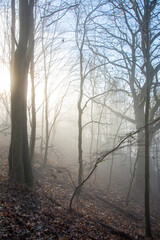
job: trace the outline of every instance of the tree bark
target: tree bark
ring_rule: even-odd
[[[31,19],[33,19],[33,9],[34,1],[32,0],[28,3],[28,1],[24,0],[20,0],[19,3],[19,42],[18,42],[14,57],[13,68],[11,79],[12,79],[11,86],[11,125],[12,123],[11,141],[9,155],[9,178],[11,181],[18,182],[22,184],[26,184],[30,187],[34,186],[33,185],[33,179],[32,168],[31,163],[29,157],[28,138],[27,129],[27,97],[28,71],[31,57],[32,47],[32,43],[30,40],[30,36],[32,28],[32,24]]]

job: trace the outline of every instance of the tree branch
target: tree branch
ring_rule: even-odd
[[[106,157],[115,151],[119,149],[119,148],[128,138],[133,136],[137,134],[138,132],[143,131],[146,127],[154,124],[155,123],[160,121],[160,117],[159,117],[153,121],[146,126],[146,125],[133,132],[131,132],[124,137],[114,148],[109,151],[106,152],[99,157],[98,158],[93,168],[86,178],[83,181],[83,182],[76,187],[72,195],[69,206],[69,210],[71,211],[72,209],[72,204],[75,197],[77,193],[77,192],[91,176],[94,172],[98,165],[100,163],[105,160]]]

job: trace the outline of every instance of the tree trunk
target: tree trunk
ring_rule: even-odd
[[[31,163],[29,157],[28,139],[27,130],[27,85],[28,81],[27,79],[29,66],[31,57],[32,47],[32,43],[29,41],[32,28],[32,24],[31,19],[33,19],[33,0],[29,3],[25,0],[19,0],[19,20],[20,24],[19,31],[19,40],[15,54],[14,58],[12,75],[11,90],[11,121],[12,125],[11,140],[9,155],[9,178],[11,181],[18,182],[22,184],[26,184],[31,187],[33,186],[33,177]]]
[[[24,61],[21,59],[25,59],[24,53],[21,50],[20,52],[17,50],[15,55],[14,74],[12,77],[12,79],[14,86],[12,84],[11,97],[11,116],[12,128],[11,141],[9,159],[10,164],[9,175],[10,179],[21,183],[25,183],[32,187],[33,181],[31,165],[29,158],[28,140],[27,129],[27,117],[26,108],[27,102],[26,104],[27,94],[27,73],[25,67]]]
[[[79,186],[82,182],[83,170],[83,161],[82,157],[83,153],[82,148],[82,111],[79,105],[78,110],[79,110],[78,123],[78,131],[79,129],[78,133],[79,131],[78,140],[78,155],[79,169],[78,180],[78,184]]]
[[[33,165],[34,159],[35,144],[36,138],[36,115],[35,98],[35,94],[34,77],[34,62],[33,57],[32,55],[31,65],[30,72],[31,70],[31,75],[32,95],[31,99],[32,113],[32,119],[31,130],[30,147],[30,160]]]
[[[44,91],[45,107],[45,150],[43,162],[43,167],[45,167],[47,163],[48,153],[49,137],[49,127],[48,112],[48,100],[49,102],[48,97],[48,76],[46,66],[47,68],[46,58],[44,46],[43,44],[44,63],[44,67],[45,77],[45,87]]]
[[[137,161],[136,170],[135,179],[135,183],[136,189],[140,191],[141,192],[143,191],[144,193],[144,188],[145,184],[144,180],[145,172],[145,137],[143,132],[139,132],[141,133],[138,133],[138,141],[137,156],[136,163]]]
[[[145,166],[145,138],[143,130],[137,133],[137,157],[136,161],[137,163],[136,167],[135,180],[135,187],[138,191],[143,192],[144,192],[144,180],[145,170],[144,172]],[[138,103],[140,102],[135,99],[134,100],[135,117],[135,121],[137,130],[144,126],[145,120],[144,105],[144,101],[140,104]]]
[[[151,235],[150,216],[150,176],[149,167],[150,151],[149,146],[150,148],[149,129],[149,125],[148,127],[149,121],[150,101],[150,90],[152,79],[151,75],[150,60],[150,37],[149,22],[151,15],[150,8],[151,10],[149,0],[146,0],[144,6],[144,26],[142,29],[142,34],[144,42],[144,47],[142,44],[143,53],[144,57],[144,61],[146,64],[146,99],[145,118],[145,230],[147,237],[151,237],[152,233]]]
[[[79,167],[78,184],[79,186],[82,182],[83,178],[83,158],[82,141],[83,140],[82,137],[83,130],[82,125],[82,119],[83,113],[82,106],[83,90],[84,79],[83,74],[83,58],[82,49],[80,49],[80,93],[78,103],[78,157]],[[80,188],[79,191],[80,193]]]
[[[43,167],[46,166],[47,163],[48,153],[49,137],[49,130],[48,115],[48,78],[49,77],[45,76],[45,95],[44,93],[45,97],[45,150],[43,162]]]

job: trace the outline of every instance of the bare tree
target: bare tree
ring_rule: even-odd
[[[26,184],[31,187],[33,186],[33,177],[31,163],[29,157],[28,139],[27,130],[27,114],[26,110],[27,104],[27,85],[28,71],[31,59],[31,54],[33,50],[33,43],[32,39],[33,31],[33,14],[34,0],[20,0],[19,3],[19,39],[16,45],[16,49],[14,53],[14,58],[12,65],[11,69],[15,69],[11,73],[12,80],[11,89],[11,118],[12,126],[11,141],[9,155],[9,176],[10,180],[19,182],[23,184]],[[15,39],[17,38],[13,35]]]
[[[79,167],[78,180],[78,184],[81,184],[83,179],[83,130],[86,125],[88,125],[88,123],[84,125],[83,122],[83,113],[87,105],[88,101],[84,103],[84,96],[85,96],[84,92],[85,82],[90,73],[100,66],[97,66],[97,65],[91,68],[89,68],[89,66],[91,62],[91,57],[89,57],[89,52],[87,56],[88,60],[86,60],[86,52],[87,34],[90,23],[90,20],[95,11],[100,7],[101,3],[98,3],[97,5],[86,11],[84,3],[82,2],[77,8],[75,12],[76,20],[75,36],[77,49],[78,49],[79,59],[79,95],[77,104],[78,112],[78,159]],[[79,191],[80,193],[80,188]]]
[[[44,9],[40,12],[41,18],[41,26],[40,31],[41,47],[42,51],[40,51],[40,58],[42,62],[42,73],[44,81],[44,87],[43,91],[44,93],[42,101],[43,101],[40,107],[42,107],[42,119],[41,150],[44,150],[43,162],[42,165],[45,166],[48,160],[48,154],[50,146],[51,134],[56,125],[58,121],[63,103],[68,90],[69,82],[63,89],[63,80],[59,81],[57,75],[53,72],[57,71],[57,68],[63,68],[62,62],[62,56],[63,52],[60,47],[64,46],[62,39],[63,31],[58,28],[59,20],[58,14],[62,13],[62,16],[60,18],[68,11],[69,5],[63,4],[58,7],[51,4],[51,2],[45,1],[42,9]],[[56,96],[56,91],[61,89],[61,94],[56,98],[54,98],[54,93]],[[48,15],[48,12],[52,13]]]
[[[135,123],[137,129],[141,127],[144,123],[146,124],[145,133],[142,131],[137,133],[138,137],[139,148],[137,158],[137,167],[136,176],[137,184],[143,191],[145,183],[145,203],[146,235],[151,236],[149,214],[149,149],[153,136],[159,130],[160,126],[159,122],[157,122],[153,125],[149,127],[148,124],[155,119],[158,113],[160,105],[160,99],[158,93],[159,80],[158,75],[160,69],[159,56],[160,41],[159,40],[160,34],[158,26],[159,24],[159,20],[158,1],[150,1],[146,0],[142,1],[118,1],[120,0],[113,1],[111,0],[107,2],[111,8],[111,12],[103,9],[101,12],[101,16],[106,16],[108,20],[108,26],[102,24],[103,20],[95,24],[102,30],[99,39],[99,41],[94,44],[90,40],[90,45],[94,53],[106,59],[115,71],[120,73],[116,77],[112,71],[110,71],[114,79],[119,79],[125,86],[129,96],[130,92],[133,98],[135,119],[131,119],[127,117],[130,121]],[[151,103],[150,102],[150,92],[152,96]],[[105,44],[103,43],[105,38],[107,40]],[[114,113],[120,116],[118,111]],[[125,93],[124,89],[120,90]],[[108,51],[106,55],[106,50]]]
[[[145,121],[146,88],[146,66],[144,54],[144,39],[143,28],[145,19],[144,18],[144,7],[145,1],[140,2],[136,1],[127,1],[125,2],[117,0],[108,3],[111,8],[109,12],[103,8],[99,15],[103,18],[107,17],[108,21],[108,25],[102,24],[103,20],[99,21],[97,17],[94,22],[97,27],[97,31],[101,34],[95,44],[91,38],[90,41],[90,47],[95,54],[106,59],[110,68],[110,74],[113,80],[112,85],[114,88],[114,80],[119,81],[119,86],[117,90],[127,94],[130,98],[132,96],[133,100],[134,112],[135,118],[124,116],[126,120],[130,121],[131,123],[135,123],[137,129],[143,125]],[[151,13],[148,21],[150,22],[148,31],[151,36],[150,42],[148,47],[151,55],[149,63],[150,67],[150,77],[152,97],[152,103],[150,106],[150,112],[149,121],[152,121],[157,116],[160,104],[160,100],[158,94],[158,74],[160,66],[158,65],[159,57],[158,50],[160,46],[159,43],[159,32],[158,28],[159,20],[158,18],[159,14],[157,5],[157,1],[152,1],[150,4],[150,9]],[[140,150],[137,150],[138,156],[136,176],[137,184],[142,190],[144,186],[144,162],[145,149],[144,132],[138,132],[138,143]],[[150,144],[153,136],[159,128],[160,124],[156,123],[157,124],[150,129]],[[117,116],[122,117],[122,114],[110,108]],[[104,44],[104,39],[106,40]]]

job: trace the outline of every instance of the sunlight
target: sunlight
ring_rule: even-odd
[[[4,65],[0,65],[0,74],[1,78],[0,85],[0,93],[6,92],[9,93],[10,91],[10,74],[8,69]]]

